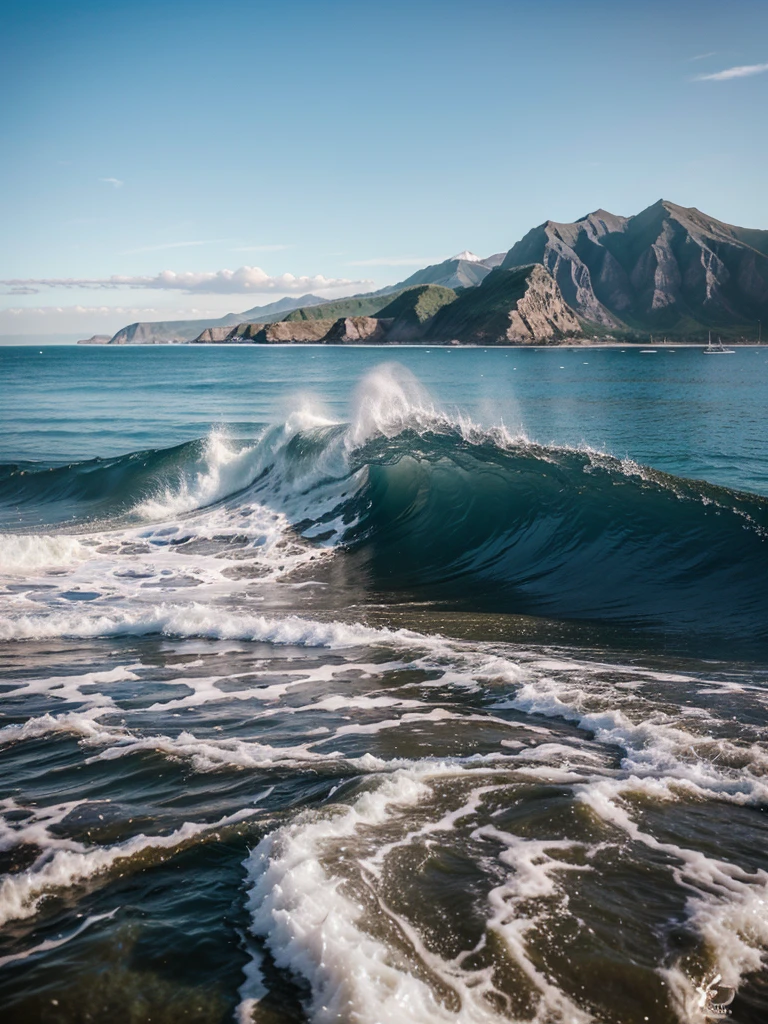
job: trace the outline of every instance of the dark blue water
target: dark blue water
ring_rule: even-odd
[[[205,435],[212,426],[227,424],[236,435],[252,436],[253,428],[287,414],[300,394],[310,394],[337,416],[349,416],[355,385],[384,358],[393,358],[411,370],[440,403],[463,410],[485,425],[501,422],[543,443],[588,444],[673,473],[764,493],[768,492],[766,409],[768,405],[768,348],[738,348],[733,355],[703,357],[701,348],[660,349],[652,356],[636,349],[516,350],[433,348],[354,348],[172,347],[113,348],[60,346],[41,349],[0,348],[0,370],[3,382],[3,435],[0,439],[0,460],[110,457],[138,449],[164,447]]]
[[[768,829],[768,496],[768,352],[744,348],[726,356],[705,356],[700,349],[402,349],[207,347],[0,349],[0,1006],[7,1021],[383,1022],[698,1023],[721,1018],[755,1024],[768,1018]]]

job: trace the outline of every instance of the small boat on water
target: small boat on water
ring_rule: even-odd
[[[703,349],[704,354],[734,354],[736,350],[729,349],[724,347],[721,339],[718,335],[718,340],[716,344],[713,344],[711,337],[711,331],[709,331],[708,346]]]

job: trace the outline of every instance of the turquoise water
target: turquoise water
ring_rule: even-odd
[[[251,436],[255,428],[289,413],[298,396],[310,395],[338,417],[350,415],[355,385],[376,365],[391,358],[411,370],[441,404],[459,409],[488,425],[501,421],[543,443],[588,444],[673,473],[767,493],[765,410],[768,404],[768,348],[740,348],[731,356],[702,358],[700,348],[659,349],[656,355],[610,349],[542,350],[324,348],[178,347],[113,348],[60,346],[41,349],[9,348],[0,350],[3,379],[3,435],[0,439],[0,459],[70,460],[113,456],[142,448],[163,447],[203,436],[213,426],[226,425],[238,436]]]
[[[736,1021],[756,1023],[768,1015],[763,955],[768,945],[766,682],[768,678],[768,433],[768,353],[754,347],[708,358],[700,350],[265,348],[0,348],[3,394],[0,445],[0,779],[0,1000],[8,1020],[381,1021],[695,1022],[716,1019],[723,1003]]]

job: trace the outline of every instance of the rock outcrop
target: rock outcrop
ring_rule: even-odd
[[[128,325],[112,336],[108,343],[115,345],[199,341],[201,333],[206,329],[211,328],[228,330],[243,323],[269,323],[283,319],[287,312],[300,307],[307,308],[327,302],[323,298],[310,294],[298,297],[287,297],[260,307],[255,307],[240,313],[231,313],[216,319],[155,322],[141,322]]]
[[[454,340],[477,344],[543,344],[556,343],[581,334],[581,326],[577,317],[564,301],[556,281],[543,265],[533,265],[509,269],[500,268],[491,272],[479,287],[465,291],[452,303],[442,308],[430,323],[426,335],[430,340],[447,342]]]
[[[231,329],[208,328],[195,340],[200,343],[230,343],[276,344],[285,343],[370,344],[459,340],[479,344],[531,344],[554,343],[581,334],[579,321],[563,300],[555,280],[542,265],[535,265],[511,270],[497,269],[489,273],[479,287],[468,289],[457,296],[452,290],[432,285],[411,288],[400,294],[381,311],[388,316],[349,316],[332,319],[289,319],[271,324],[243,324]]]
[[[554,276],[567,303],[584,319],[608,327],[625,327],[654,331],[701,332],[707,327],[751,325],[768,315],[768,232],[736,227],[710,217],[693,208],[686,208],[661,200],[632,218],[617,217],[601,209],[570,225],[549,221],[532,230],[509,251],[502,266],[507,269],[534,261],[542,263]]]
[[[222,343],[229,343],[234,329],[228,326],[226,327],[209,327],[202,331],[200,335],[192,341],[195,343],[205,344]]]
[[[382,343],[387,340],[387,332],[393,321],[386,319],[361,316],[341,318],[334,323],[324,338],[325,342],[331,344],[359,344],[363,343],[376,344]]]
[[[87,339],[78,340],[77,345],[104,345],[110,343],[111,335],[94,335]]]
[[[200,344],[209,344],[224,343],[228,344],[249,343],[267,326],[262,323],[244,323],[231,327],[208,327],[192,342]]]
[[[315,343],[324,340],[334,323],[330,318],[304,321],[268,323],[243,323],[231,328],[207,328],[192,342],[199,344],[272,344],[295,343]]]
[[[319,319],[315,320],[289,322],[283,321],[266,325],[252,338],[255,344],[307,343],[315,343],[323,341],[335,322],[329,319]]]

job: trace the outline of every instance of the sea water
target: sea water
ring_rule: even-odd
[[[768,1017],[768,748],[766,742],[768,663],[768,435],[768,353],[756,347],[708,357],[699,349],[515,349],[164,347],[0,349],[3,430],[0,436],[0,1004],[7,1021],[474,1022],[704,1022],[724,1015],[754,1024]]]

